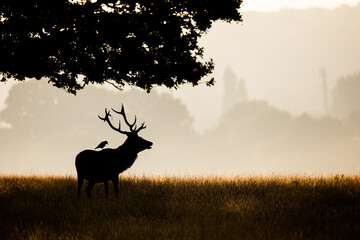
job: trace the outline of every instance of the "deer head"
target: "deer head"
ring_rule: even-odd
[[[115,127],[111,122],[109,118],[111,116],[110,111],[105,108],[105,116],[103,117],[98,116],[99,118],[105,122],[107,122],[110,127],[117,132],[124,134],[128,137],[122,146],[126,146],[128,150],[132,150],[136,152],[137,153],[146,149],[151,149],[153,143],[144,139],[139,136],[138,135],[139,131],[146,128],[145,123],[141,123],[140,127],[137,127],[136,122],[136,115],[134,121],[131,125],[128,120],[125,113],[123,104],[122,103],[121,111],[113,110],[115,109],[111,108],[114,113],[120,114],[123,118],[128,127],[129,127],[130,131],[127,131],[121,130],[121,122],[119,119],[119,126]]]

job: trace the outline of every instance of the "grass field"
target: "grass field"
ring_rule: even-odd
[[[97,184],[93,191],[91,201],[83,194],[79,199],[76,195],[76,179],[69,177],[36,177],[4,176],[0,177],[0,239],[288,239],[360,239],[360,177],[354,176],[348,177],[339,175],[330,177],[250,177],[228,178],[211,177],[187,178],[157,178],[120,177],[119,189],[120,197],[116,199],[110,187],[110,197],[106,199],[103,184]]]

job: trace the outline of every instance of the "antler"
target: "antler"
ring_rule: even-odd
[[[146,128],[144,121],[139,128],[137,128],[136,123],[136,114],[135,117],[134,121],[131,125],[127,119],[124,108],[124,105],[122,104],[121,110],[120,112],[115,110],[112,107],[112,109],[114,112],[123,116],[125,122],[129,127],[131,132],[135,132],[137,133],[141,130],[145,128]]]
[[[129,127],[131,132],[123,131],[121,129],[121,123],[119,119],[119,127],[117,128],[113,126],[109,118],[110,115],[111,117],[110,110],[108,111],[105,107],[105,117],[102,117],[98,116],[101,120],[106,121],[112,129],[120,133],[128,135],[129,134],[132,132],[138,133],[141,130],[145,128],[146,128],[145,123],[142,123],[140,127],[138,128],[137,129],[136,122],[136,115],[134,121],[131,125],[128,120],[125,113],[123,104],[120,112],[115,110],[112,107],[112,109],[114,112],[123,116],[125,122]]]
[[[130,124],[128,121],[125,113],[123,104],[122,103],[122,107],[120,112],[115,110],[112,107],[112,109],[114,112],[123,116],[125,122],[129,127],[131,131],[134,131],[133,128],[135,126],[136,122],[136,117],[135,115],[135,119],[133,124]]]
[[[117,128],[114,127],[111,122],[109,118],[110,115],[111,117],[110,110],[108,112],[106,108],[105,109],[105,117],[100,117],[98,114],[98,117],[102,120],[107,122],[112,129],[120,133],[125,134],[129,134],[129,132],[123,131],[121,129],[121,123],[119,119],[119,127]]]

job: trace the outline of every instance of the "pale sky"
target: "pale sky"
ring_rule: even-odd
[[[360,0],[243,0],[242,10],[247,11],[276,11],[282,8],[304,8],[315,7],[330,8],[334,8],[342,5],[346,5],[353,6],[359,3]]]

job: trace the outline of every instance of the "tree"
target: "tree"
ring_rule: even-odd
[[[108,82],[121,89],[126,84],[137,86],[149,91],[155,86],[165,86],[169,88],[175,88],[182,84],[189,83],[195,85],[199,84],[201,78],[211,73],[215,67],[212,59],[203,62],[203,48],[198,45],[198,39],[208,31],[214,21],[219,20],[241,22],[241,16],[239,10],[242,0],[136,0],[26,0],[1,0],[0,5],[0,67],[1,81],[7,81],[10,77],[21,81],[27,78],[41,78],[46,76],[53,85],[74,94],[89,83],[97,83],[101,84]]]
[[[344,77],[339,79],[332,93],[333,100],[329,110],[330,115],[337,117],[344,118],[349,116],[355,111],[360,111],[360,98],[359,94],[360,90],[360,72],[346,77]]]

